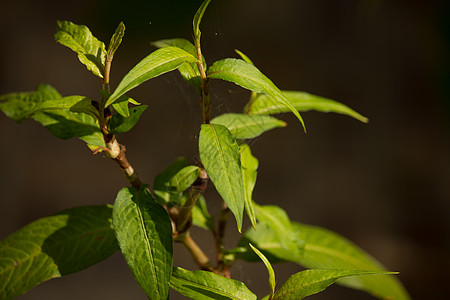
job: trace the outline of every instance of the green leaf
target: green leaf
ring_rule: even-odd
[[[198,48],[200,44],[201,32],[199,27],[204,14],[207,8],[211,1],[212,0],[205,0],[201,5],[194,16],[193,21],[193,31],[195,44]]]
[[[142,114],[148,107],[147,105],[142,105],[135,107],[131,108],[130,112],[130,116],[126,118],[119,114],[114,114],[116,115],[112,116],[109,122],[109,129],[112,134],[117,134],[126,132],[132,129],[135,125],[141,116]]]
[[[188,161],[183,157],[179,157],[173,162],[165,169],[155,177],[153,185],[153,191],[157,200],[161,203],[168,204],[180,204],[183,194],[177,191],[176,188],[170,185],[170,181],[179,171],[188,166]]]
[[[272,81],[253,65],[248,63],[243,60],[239,59],[228,58],[216,62],[208,69],[208,78],[215,78],[230,81],[242,87],[258,93],[264,93],[270,95],[277,101],[288,108],[300,121],[306,133],[305,126],[303,120],[298,112],[289,100],[285,98],[285,97]]]
[[[57,21],[57,32],[55,35],[55,40],[61,44],[68,47],[78,54],[79,60],[91,71],[98,77],[103,78],[107,53],[105,49],[104,43],[95,38],[87,27],[83,25],[77,25],[68,21]]]
[[[123,95],[112,104],[113,107],[117,112],[119,114],[125,118],[127,118],[130,116],[128,104],[129,103],[131,98],[125,95]]]
[[[96,111],[87,98],[80,96],[62,97],[54,88],[48,85],[39,85],[35,92],[13,93],[0,96],[0,110],[4,112],[7,116],[18,122],[31,118],[40,123],[54,135],[59,138],[66,139],[78,137],[89,144],[104,147],[104,140],[98,124],[91,115],[96,114]],[[82,111],[85,113],[78,113],[74,111]],[[44,109],[46,105],[48,110]]]
[[[257,298],[242,282],[232,279],[223,277],[208,271],[189,271],[178,267],[173,269],[172,277],[170,283],[171,287],[183,295],[192,299],[199,300],[214,300],[218,299],[225,300],[256,300]]]
[[[346,115],[354,118],[362,122],[367,123],[368,119],[347,106],[343,104],[333,100],[313,95],[308,93],[296,91],[282,91],[283,96],[292,103],[296,110],[303,112],[305,111],[314,110],[321,112],[332,112]],[[254,115],[267,115],[287,112],[290,110],[270,96],[266,94],[259,94],[256,98],[247,105],[244,110],[247,114]]]
[[[257,159],[252,155],[251,150],[248,144],[241,144],[240,147],[241,160],[243,176],[244,183],[245,199],[245,210],[249,218],[254,229],[256,229],[256,216],[253,205],[252,196],[253,190],[256,184],[257,170],[259,163]]]
[[[242,52],[239,50],[235,49],[235,52],[246,62],[252,65],[254,65],[253,61],[246,55]]]
[[[265,254],[267,253],[274,257],[288,261],[297,261],[301,259],[303,255],[304,242],[298,235],[285,211],[279,207],[275,206],[261,206],[254,204],[258,223],[256,230],[250,229],[244,235],[244,239],[239,244],[244,246],[249,241]],[[243,256],[244,259],[253,260],[250,256],[250,258]]]
[[[328,230],[318,227],[293,222],[293,226],[297,237],[305,241],[304,251],[303,256],[299,259],[289,260],[296,262],[305,267],[310,268],[345,269],[362,270],[385,270],[383,266],[372,257],[357,246],[345,238]],[[408,294],[400,282],[396,277],[381,275],[366,277],[355,277],[343,279],[338,281],[339,284],[349,287],[366,291],[381,299],[395,299],[397,300],[410,299]]]
[[[215,225],[214,219],[210,214],[208,211],[205,198],[201,194],[200,196],[192,210],[192,224],[206,230],[214,231]]]
[[[4,300],[15,298],[39,284],[45,281],[82,270],[105,259],[118,250],[117,244],[111,224],[112,207],[107,205],[99,206],[84,206],[62,211],[54,215],[39,219],[27,225],[0,242],[0,299]]]
[[[32,111],[41,103],[47,100],[61,99],[63,97],[53,87],[49,85],[42,84],[38,86],[36,91],[31,92],[13,93],[5,94],[0,96],[0,110],[4,112],[6,116],[7,116],[17,122],[21,122],[26,119],[30,116],[30,111]]]
[[[120,45],[122,41],[123,37],[125,33],[125,26],[123,22],[120,22],[113,35],[110,41],[107,52],[107,58],[111,61],[116,51]]]
[[[222,125],[228,128],[236,139],[249,139],[254,138],[259,136],[263,133],[274,128],[279,127],[285,127],[286,123],[282,121],[272,117],[268,116],[252,116],[244,114],[230,113],[226,113],[228,114],[223,114],[213,119],[211,123]]]
[[[138,86],[144,82],[150,79],[178,68],[182,64],[188,62],[195,62],[197,59],[186,51],[176,47],[166,47],[164,48],[158,49],[139,62],[135,67],[126,74],[114,92],[106,102],[105,107],[117,101],[117,99],[130,90]]]
[[[167,299],[169,290],[169,283],[172,271],[172,229],[171,222],[164,208],[157,204],[146,189],[138,190],[134,188],[124,188],[118,193],[113,210],[113,225],[121,251],[136,280],[150,299]]]
[[[184,63],[178,67],[178,70],[185,81],[186,81],[196,89],[201,96],[201,83],[202,85],[201,75],[199,71],[196,63]],[[161,48],[165,47],[174,46],[182,49],[189,53],[195,57],[197,56],[197,51],[194,45],[189,41],[185,39],[179,38],[172,39],[168,39],[152,42],[152,45]],[[206,60],[202,57],[204,69],[206,69]]]
[[[198,177],[200,170],[201,169],[197,166],[187,166],[175,174],[170,180],[170,186],[174,187],[178,192],[182,192],[186,190],[195,182]]]
[[[238,230],[241,231],[243,215],[245,196],[239,147],[231,133],[226,127],[216,124],[202,124],[199,138],[199,151],[201,161],[215,187],[236,218]]]
[[[267,269],[269,274],[269,279],[270,293],[268,299],[271,300],[272,300],[273,297],[275,292],[275,287],[276,283],[274,270],[273,269],[269,261],[264,255],[263,253],[262,253],[255,247],[251,244],[248,245],[251,247],[251,248],[259,257],[263,262]]]
[[[273,300],[281,299],[279,300],[298,300],[320,292],[324,290],[338,279],[351,276],[358,276],[357,278],[361,278],[360,275],[397,274],[394,272],[388,272],[376,270],[342,270],[320,269],[313,269],[302,271],[291,276],[277,292]],[[394,299],[393,297],[388,299]]]

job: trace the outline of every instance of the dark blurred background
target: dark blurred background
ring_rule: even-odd
[[[235,0],[215,1],[210,5],[202,24],[203,51],[209,63],[225,57],[236,57],[234,49],[239,49],[248,55],[262,71],[282,89],[301,90],[341,101],[371,119],[368,125],[338,114],[303,113],[309,133],[305,135],[294,117],[287,115],[280,116],[290,124],[287,128],[274,130],[251,142],[253,153],[260,159],[259,176],[253,199],[259,203],[280,205],[296,221],[325,227],[346,236],[380,260],[388,269],[401,272],[399,276],[414,299],[444,299],[448,294],[450,239],[450,138],[450,6],[448,1],[318,0],[239,1]],[[0,93],[34,90],[39,83],[50,83],[64,95],[82,94],[94,99],[99,97],[100,80],[85,69],[72,51],[54,42],[57,20],[68,20],[87,25],[96,36],[107,43],[119,22],[123,20],[127,28],[125,38],[114,59],[111,76],[113,87],[140,60],[154,50],[148,42],[164,38],[191,38],[191,20],[201,1],[43,1],[17,0],[2,3],[0,23]],[[0,239],[5,237],[31,221],[69,207],[113,202],[117,191],[128,184],[115,164],[101,155],[93,156],[81,140],[61,141],[32,120],[17,124],[3,115],[0,119],[0,173]],[[201,119],[196,92],[182,81],[176,71],[149,82],[129,93],[135,99],[150,106],[134,130],[119,137],[119,141],[127,146],[128,157],[146,183],[152,183],[154,176],[178,156],[185,156],[194,164],[198,155],[196,146]],[[82,272],[41,284],[18,299],[145,299],[121,256],[117,254],[105,261]],[[249,92],[226,82],[212,82],[213,115],[231,111],[240,112],[247,101]],[[267,293],[265,268],[260,264],[237,263],[232,276],[242,280],[261,297]],[[334,286],[310,299],[372,299],[368,294]],[[196,268],[186,250],[175,245],[175,264],[191,269]],[[292,264],[276,265],[278,287],[300,267]],[[232,247],[238,238],[233,220],[229,222],[228,246]],[[194,230],[204,247],[212,246],[212,238],[202,230]],[[207,195],[213,212],[217,212],[215,195],[211,190]],[[171,299],[182,299],[174,291]]]

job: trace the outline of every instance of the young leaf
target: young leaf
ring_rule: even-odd
[[[103,78],[107,53],[105,49],[104,43],[95,38],[87,27],[83,25],[77,25],[68,21],[57,21],[57,32],[55,35],[55,40],[61,44],[68,47],[77,53],[79,60],[91,71],[98,77]]]
[[[333,100],[313,95],[308,93],[296,91],[282,91],[283,96],[290,101],[297,110],[302,112],[311,110],[315,110],[321,112],[332,112],[346,115],[354,118],[362,122],[367,123],[368,119],[347,106],[343,104]],[[272,97],[266,94],[260,94],[244,108],[244,112],[251,115],[267,115],[287,112],[290,110],[278,102]]]
[[[119,114],[114,114],[116,115],[112,116],[109,122],[109,129],[112,134],[117,134],[126,132],[132,129],[135,125],[139,119],[142,114],[148,107],[147,105],[142,105],[135,107],[130,110],[130,116],[126,118]]]
[[[105,107],[117,101],[122,95],[146,81],[150,79],[178,68],[182,64],[188,62],[195,62],[197,59],[186,51],[176,47],[167,47],[158,49],[139,62],[135,67],[126,74],[114,92],[106,102]]]
[[[383,271],[384,267],[372,257],[344,237],[323,228],[293,222],[293,227],[296,232],[296,236],[305,241],[303,256],[298,259],[289,260],[296,262],[305,267],[310,268],[323,268],[342,269],[365,270],[376,270]],[[400,282],[396,277],[381,275],[366,277],[354,277],[342,279],[337,282],[340,284],[349,287],[366,291],[381,299],[391,299],[402,300],[410,299],[408,294]]]
[[[207,8],[211,1],[212,0],[205,0],[201,5],[194,16],[193,21],[193,29],[195,44],[198,48],[200,45],[201,32],[199,28],[199,27],[204,14]]]
[[[214,124],[202,124],[199,138],[199,151],[201,161],[215,187],[236,218],[238,230],[241,231],[243,215],[245,196],[242,171],[239,148],[234,138],[229,130],[225,126]]]
[[[62,211],[54,215],[42,218],[27,225],[4,239],[0,243],[0,299],[13,299],[41,283],[47,280],[79,271],[104,260],[119,249],[111,225],[112,206],[107,205],[99,206],[84,206]]]
[[[313,269],[302,271],[291,276],[277,292],[273,300],[299,300],[311,295],[318,293],[324,290],[338,279],[351,276],[359,276],[363,275],[396,274],[395,272],[390,272],[375,270],[355,270],[321,269]],[[393,297],[388,299],[394,299]]]
[[[244,192],[245,200],[245,210],[249,218],[254,229],[256,229],[256,216],[253,205],[252,196],[253,190],[256,184],[257,170],[259,162],[252,154],[250,148],[247,144],[241,144],[240,147],[241,160],[243,176],[245,194]]]
[[[115,53],[122,41],[123,37],[125,33],[125,26],[123,22],[120,22],[117,28],[110,41],[107,52],[107,59],[112,60]]]
[[[205,198],[201,194],[200,196],[192,210],[192,224],[196,226],[200,227],[206,230],[214,231],[215,224],[214,219],[209,213],[207,207]]]
[[[123,95],[112,104],[113,107],[117,112],[119,114],[125,118],[127,118],[130,116],[128,104],[132,98],[129,97],[125,95]]]
[[[275,84],[253,65],[248,63],[243,60],[239,59],[228,58],[216,62],[208,69],[208,78],[213,78],[220,79],[232,82],[242,87],[258,93],[263,93],[268,94],[274,98],[277,101],[288,108],[300,121],[305,131],[306,131],[303,120],[298,112],[292,104],[281,92],[275,85]]]
[[[124,188],[118,193],[113,210],[113,226],[122,253],[135,278],[141,287],[150,299],[159,299],[166,300],[168,296],[169,286],[172,270],[172,229],[171,222],[165,210],[158,204],[154,200],[146,189],[138,190],[134,188]]]
[[[251,247],[251,248],[259,257],[263,262],[267,269],[269,274],[269,279],[270,293],[268,299],[268,300],[272,300],[273,297],[275,292],[275,283],[276,285],[275,275],[274,271],[270,263],[263,253],[262,253],[255,247],[251,244],[248,245]]]
[[[86,98],[79,96],[75,96],[63,98],[54,88],[48,85],[39,85],[35,92],[13,93],[0,96],[0,110],[15,121],[20,122],[27,118],[31,118],[40,123],[54,135],[59,138],[66,139],[78,137],[89,144],[104,147],[104,140],[98,124],[91,115],[97,114],[95,109]],[[47,107],[47,111],[43,110],[44,102]],[[78,113],[73,111],[83,111],[86,113]],[[61,108],[56,110],[54,108]]]
[[[201,76],[196,63],[184,63],[178,67],[178,70],[185,81],[186,81],[196,89],[201,96],[201,85],[202,83]],[[189,41],[185,39],[179,38],[175,38],[173,39],[168,39],[152,42],[152,46],[153,45],[160,48],[174,46],[182,49],[196,57],[197,55],[196,49],[194,45]],[[202,57],[204,69],[206,69],[206,61]]]
[[[235,49],[235,52],[246,62],[252,65],[254,65],[253,61],[246,55],[242,52],[239,50]]]
[[[249,290],[242,282],[228,278],[206,271],[189,271],[178,267],[173,269],[172,276],[170,282],[171,287],[183,295],[192,299],[199,300],[213,300],[217,299],[228,300],[255,300],[257,299],[256,295]]]
[[[170,180],[170,186],[174,187],[178,192],[182,192],[186,190],[195,182],[198,177],[200,170],[201,169],[197,166],[187,166],[175,174]]]
[[[182,193],[176,191],[176,188],[170,185],[170,181],[179,171],[188,166],[188,161],[183,157],[179,157],[173,162],[164,170],[155,177],[153,185],[153,190],[156,197],[159,202],[166,204],[175,203],[179,204],[182,197]]]
[[[279,127],[285,127],[286,123],[282,121],[272,117],[268,116],[252,116],[244,114],[230,113],[226,113],[228,114],[223,114],[213,119],[211,123],[222,125],[228,128],[233,135],[237,139],[249,139],[257,137],[263,133],[274,128]]]

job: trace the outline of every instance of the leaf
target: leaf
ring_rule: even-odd
[[[275,287],[276,283],[275,278],[275,274],[273,269],[270,263],[263,253],[262,253],[255,247],[251,244],[248,245],[251,247],[251,248],[259,257],[263,262],[267,269],[269,274],[269,279],[270,293],[268,299],[271,300],[272,300],[273,297],[275,292]]]
[[[186,190],[195,182],[198,177],[200,170],[201,169],[197,166],[187,166],[182,169],[173,176],[170,180],[170,186],[174,187],[178,192],[182,192]]]
[[[188,166],[187,160],[183,157],[179,157],[173,162],[165,169],[155,177],[153,185],[153,191],[157,199],[160,203],[169,204],[179,204],[183,196],[182,193],[176,191],[176,188],[170,185],[170,181],[179,171]]]
[[[4,300],[15,298],[39,284],[47,280],[79,271],[104,260],[119,249],[111,225],[112,207],[108,205],[100,206],[86,206],[65,210],[53,215],[39,219],[27,225],[0,242],[0,299]]]
[[[272,117],[268,116],[252,116],[244,114],[230,113],[226,113],[228,114],[223,114],[213,119],[211,123],[222,125],[228,128],[236,139],[249,139],[254,138],[259,136],[263,133],[274,128],[279,127],[285,127],[286,123],[282,121]]]
[[[122,41],[123,37],[125,33],[125,26],[123,22],[120,22],[113,35],[110,41],[107,52],[107,59],[112,60],[115,53]]]
[[[130,116],[126,118],[119,114],[116,114],[112,116],[109,122],[109,129],[112,134],[117,134],[126,132],[130,130],[135,126],[142,114],[148,107],[147,105],[142,105],[135,107],[130,110]]]
[[[257,159],[252,155],[250,148],[248,144],[241,144],[240,147],[241,160],[243,176],[244,186],[245,206],[245,210],[249,218],[254,229],[256,229],[256,216],[253,205],[252,196],[253,190],[256,184],[257,170],[259,163]]]
[[[113,225],[121,251],[136,280],[150,299],[161,299],[166,300],[169,292],[169,283],[172,271],[172,229],[171,222],[165,210],[158,204],[154,200],[145,188],[138,191],[136,188],[124,188],[118,193],[113,210]]]
[[[193,29],[195,45],[198,47],[200,46],[201,31],[199,29],[201,21],[206,10],[211,1],[212,0],[205,0],[201,5],[194,16],[193,21]]]
[[[192,299],[199,300],[214,300],[218,299],[225,300],[256,300],[257,298],[242,282],[232,279],[223,277],[208,271],[189,271],[178,267],[173,269],[172,277],[170,283],[171,287],[183,295]]]
[[[305,126],[303,120],[298,112],[292,104],[281,92],[270,79],[266,77],[263,73],[254,66],[240,59],[227,58],[216,62],[208,69],[208,78],[215,78],[230,81],[242,87],[258,93],[264,93],[270,95],[277,101],[288,108],[298,118],[306,132]]]
[[[372,257],[344,237],[323,228],[293,222],[293,226],[297,236],[305,242],[304,252],[302,258],[290,260],[308,268],[347,269],[360,270],[385,270],[383,266]],[[400,282],[396,277],[381,275],[366,277],[355,277],[343,279],[338,281],[339,284],[349,287],[366,291],[375,296],[381,299],[394,299],[399,300],[406,299],[410,299],[408,294]]]
[[[239,148],[231,133],[227,128],[221,125],[213,124],[202,124],[199,138],[199,151],[201,161],[215,187],[236,218],[238,230],[241,231],[245,196]]]
[[[253,61],[246,55],[242,52],[239,50],[235,49],[235,52],[246,62],[252,65],[254,65]]]
[[[196,63],[184,63],[178,67],[178,70],[185,81],[186,81],[195,88],[201,96],[201,83],[202,85],[201,75],[199,71]],[[189,53],[195,57],[197,56],[197,51],[194,45],[189,41],[185,39],[179,38],[172,39],[168,39],[152,42],[152,45],[161,48],[165,47],[174,46],[182,49]],[[202,57],[204,69],[206,69],[206,60]]]
[[[214,218],[209,214],[206,203],[205,199],[202,194],[200,196],[192,210],[192,224],[206,230],[214,231],[215,225]]]
[[[244,246],[249,241],[265,254],[267,253],[279,259],[290,261],[299,261],[303,255],[304,242],[298,235],[285,211],[279,207],[275,206],[261,206],[254,204],[255,209],[258,222],[256,230],[249,229],[244,235],[244,240],[240,241],[239,244]],[[250,256],[250,259],[243,255],[243,259],[249,260],[253,260]]]
[[[303,112],[305,111],[314,110],[321,112],[332,112],[346,115],[354,118],[362,122],[367,123],[368,119],[347,106],[343,104],[333,100],[313,95],[308,93],[296,91],[282,91],[282,94],[292,103],[296,110]],[[267,115],[287,112],[290,110],[266,94],[259,94],[256,98],[247,105],[244,110],[247,114],[254,115]]]
[[[357,276],[358,279],[362,275],[391,274],[397,274],[394,272],[390,272],[375,270],[342,270],[320,269],[313,269],[302,271],[291,276],[277,292],[273,300],[281,299],[279,300],[298,300],[320,292],[324,290],[338,279],[351,276]]]
[[[188,62],[195,62],[196,58],[187,52],[177,47],[167,47],[158,49],[139,62],[135,67],[126,74],[112,95],[110,96],[105,105],[106,107],[118,100],[117,99],[130,90],[138,86],[144,82],[150,79],[178,68],[182,64]]]
[[[54,135],[59,138],[66,139],[78,137],[89,144],[104,147],[104,140],[98,124],[91,115],[94,114],[95,108],[89,103],[90,101],[81,96],[62,97],[54,88],[49,85],[39,85],[35,92],[13,93],[0,96],[0,109],[9,117],[18,122],[31,118],[40,123]],[[90,115],[83,113],[72,112],[75,111],[84,111]],[[43,109],[44,103],[46,103],[48,110]],[[61,109],[55,110],[56,106]]]
[[[79,60],[91,71],[98,77],[103,78],[107,53],[105,49],[104,43],[95,38],[87,27],[83,25],[77,25],[68,21],[57,21],[57,32],[55,35],[55,40],[61,44],[68,47],[78,54]]]
[[[36,91],[31,92],[13,93],[5,94],[0,96],[0,110],[4,112],[6,116],[7,116],[17,122],[21,122],[28,118],[30,114],[29,112],[34,110],[36,106],[43,102],[47,100],[59,99],[63,97],[51,86],[42,84],[38,86]]]

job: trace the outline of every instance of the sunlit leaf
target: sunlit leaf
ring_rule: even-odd
[[[118,247],[111,222],[112,207],[107,205],[99,206],[84,206],[62,211],[54,215],[42,218],[27,225],[4,239],[0,243],[0,299],[4,300],[15,298],[39,284],[45,281],[82,270],[105,259],[117,251]]]
[[[330,112],[342,114],[352,117],[362,122],[367,123],[368,119],[347,106],[334,100],[329,99],[313,95],[308,93],[296,91],[282,91],[283,96],[290,101],[296,110],[303,112],[311,110],[315,110],[321,112]],[[244,109],[247,114],[254,115],[265,115],[289,112],[290,110],[270,96],[266,94],[259,94],[256,98],[249,103]]]
[[[257,174],[257,170],[259,163],[257,159],[252,155],[250,148],[247,144],[241,144],[240,146],[241,160],[243,176],[244,183],[245,197],[245,210],[249,218],[254,229],[256,229],[256,215],[253,206],[252,196],[254,187],[255,187]]]
[[[150,79],[173,70],[177,68],[184,63],[188,63],[195,62],[197,59],[187,52],[177,47],[166,47],[158,49],[139,62],[135,67],[126,74],[113,93],[106,102],[105,107],[115,102],[123,95],[130,90],[138,86],[144,82]]]
[[[103,78],[107,53],[105,49],[104,43],[95,38],[87,27],[83,25],[77,25],[68,21],[57,21],[57,32],[55,35],[55,40],[61,44],[68,47],[77,53],[79,60],[91,71],[97,76]]]
[[[269,116],[252,116],[244,114],[230,113],[226,113],[228,114],[223,114],[213,119],[211,123],[222,125],[228,128],[236,139],[249,139],[257,137],[263,133],[274,128],[287,126],[285,122]]]
[[[193,30],[195,43],[198,47],[200,44],[201,32],[199,27],[204,14],[207,8],[211,1],[212,0],[205,0],[201,5],[197,11],[193,19]]]
[[[187,166],[182,169],[173,176],[170,180],[170,185],[174,187],[178,192],[182,192],[188,189],[195,181],[198,177],[200,170],[201,169],[197,166]]]
[[[183,295],[192,299],[199,300],[215,300],[219,299],[224,300],[256,300],[257,298],[242,282],[228,278],[206,271],[189,271],[178,267],[173,269],[172,277],[170,281],[171,287]]]
[[[291,276],[289,278],[277,292],[275,295],[274,300],[299,300],[311,295],[318,293],[324,290],[338,279],[353,276],[359,276],[357,278],[361,278],[360,276],[387,274],[395,274],[397,273],[375,270],[343,270],[321,269],[312,269],[308,270],[302,271]],[[388,299],[394,299],[393,297]]]
[[[238,230],[241,231],[244,206],[245,196],[242,171],[239,148],[234,138],[229,130],[225,126],[214,124],[202,124],[199,138],[199,148],[200,158],[203,165],[216,189],[219,193],[234,215],[236,219]]]
[[[177,191],[175,187],[171,186],[170,181],[179,171],[188,166],[188,161],[183,157],[179,157],[155,177],[153,185],[153,191],[157,199],[160,203],[169,204],[171,203],[178,204],[181,202],[181,198],[183,197],[183,193]]]
[[[113,210],[113,226],[122,253],[135,278],[141,287],[150,299],[156,299],[167,300],[169,289],[169,283],[172,271],[172,258],[173,254],[172,245],[172,227],[171,222],[164,208],[157,204],[146,189],[138,190],[134,188],[123,188],[117,196]]]
[[[97,146],[104,147],[104,140],[98,124],[92,115],[98,114],[95,109],[87,98],[80,96],[72,96],[63,98],[54,88],[48,85],[39,85],[35,92],[13,93],[0,96],[0,109],[9,117],[16,121],[20,122],[28,118],[31,118],[40,123],[54,135],[59,138],[66,139],[78,137],[87,143]],[[83,113],[76,112],[83,111]]]
[[[267,269],[269,274],[269,281],[268,279],[270,289],[269,300],[271,300],[272,299],[275,292],[275,283],[276,285],[275,275],[274,271],[269,261],[264,255],[263,253],[262,253],[255,247],[251,244],[248,245],[251,247],[251,248],[258,256],[263,262]]]
[[[125,33],[125,26],[123,22],[120,22],[113,35],[110,41],[107,52],[107,58],[111,60],[112,60],[115,53],[122,41],[123,37]]]
[[[186,80],[190,84],[201,94],[201,85],[202,83],[201,76],[196,63],[184,63],[177,68],[184,80]],[[179,38],[175,38],[173,39],[168,39],[152,42],[152,45],[161,48],[165,47],[174,46],[182,49],[196,57],[197,55],[197,51],[194,45],[189,41],[185,39]],[[202,57],[204,69],[206,69],[206,61]]]
[[[318,227],[293,222],[293,226],[297,236],[301,239],[305,241],[304,252],[302,258],[293,260],[303,266],[310,268],[345,269],[362,270],[386,270],[383,266],[371,256],[354,244],[345,238],[331,231]],[[352,277],[339,280],[338,283],[345,286],[366,291],[381,299],[395,299],[397,300],[410,299],[408,294],[398,279],[395,277],[383,275],[373,275],[375,276]]]
[[[215,62],[208,70],[208,78],[213,78],[220,79],[232,82],[242,87],[258,93],[264,93],[270,95],[277,101],[288,108],[300,121],[306,132],[303,120],[298,112],[289,100],[285,98],[285,97],[272,81],[253,65],[248,63],[243,60],[239,59],[228,58]]]

